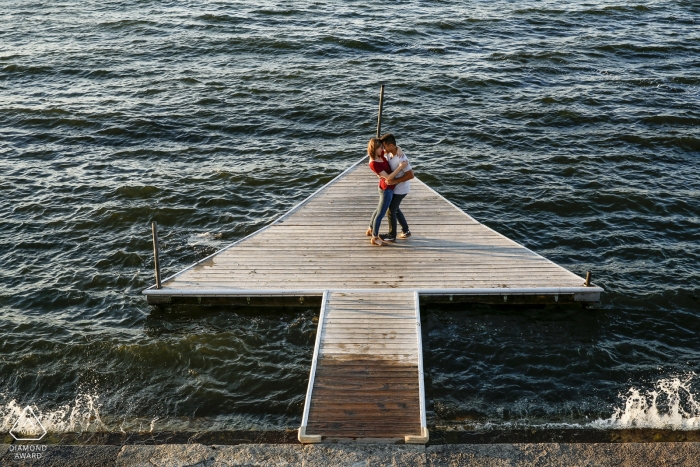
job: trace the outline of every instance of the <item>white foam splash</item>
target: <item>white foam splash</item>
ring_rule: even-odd
[[[188,246],[220,246],[221,241],[222,233],[202,232],[204,233],[199,233],[190,235],[187,242]]]
[[[50,433],[75,433],[101,431],[105,431],[106,427],[100,418],[99,409],[99,396],[88,394],[79,394],[73,402],[50,410],[43,410],[35,404],[30,406],[45,429]],[[20,404],[14,399],[0,406],[0,431],[9,432],[13,425],[22,415],[26,406]]]
[[[656,382],[653,389],[644,391],[634,387],[630,388],[626,395],[620,395],[625,401],[625,408],[616,408],[612,416],[608,419],[599,419],[590,424],[598,428],[618,429],[633,428],[648,428],[682,430],[693,430],[700,429],[700,406],[693,392],[692,383],[696,373],[692,373],[683,377],[664,378]]]

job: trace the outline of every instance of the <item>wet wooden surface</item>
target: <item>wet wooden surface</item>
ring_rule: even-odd
[[[321,334],[310,404],[306,434],[321,435],[326,439],[365,438],[402,439],[408,435],[420,436],[421,432],[419,377],[419,354],[415,305],[413,293],[330,293],[320,330]]]

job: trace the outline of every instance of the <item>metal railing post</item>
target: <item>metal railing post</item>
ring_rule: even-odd
[[[376,137],[378,138],[380,137],[381,127],[381,122],[383,106],[384,92],[384,85],[382,84],[380,88],[380,95],[379,104],[378,117],[377,128]]]
[[[152,236],[153,240],[154,260],[155,271],[156,285],[156,289],[161,289],[161,278],[159,260],[158,236],[157,229],[157,225],[155,221],[152,221]]]

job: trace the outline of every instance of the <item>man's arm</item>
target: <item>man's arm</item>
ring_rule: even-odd
[[[388,182],[396,179],[394,178],[409,164],[406,162],[402,162],[391,174],[387,174],[386,171],[382,171],[376,175],[380,176],[379,177],[379,178],[383,178]]]
[[[386,182],[390,184],[393,185],[398,184],[402,182],[410,180],[414,178],[414,175],[413,170],[409,170],[403,175],[405,176],[395,178],[392,180]]]

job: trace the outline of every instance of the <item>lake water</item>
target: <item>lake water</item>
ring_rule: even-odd
[[[426,361],[429,384],[429,425],[459,430],[496,430],[517,427],[655,428],[700,429],[700,176],[697,171],[700,153],[700,4],[693,1],[495,1],[377,2],[45,1],[5,0],[0,11],[0,408],[3,431],[8,431],[22,407],[32,404],[50,431],[162,431],[279,430],[299,427],[319,311],[252,311],[190,307],[166,313],[156,313],[139,293],[153,282],[150,220],[159,221],[163,274],[171,274],[267,224],[360,158],[375,127],[379,83],[387,84],[383,129],[394,133],[412,161],[417,176],[478,220],[582,276],[588,269],[607,292],[594,310],[537,310],[467,306],[426,309]]]

